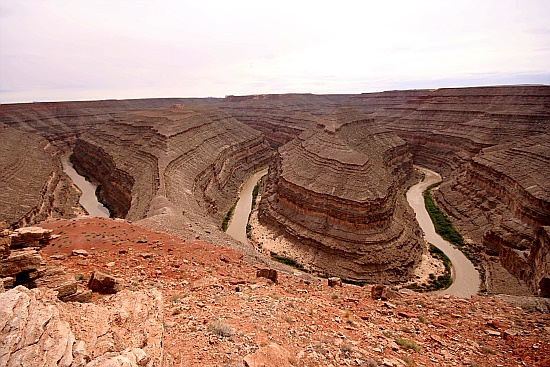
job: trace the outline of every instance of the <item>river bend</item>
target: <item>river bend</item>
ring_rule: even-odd
[[[248,245],[248,241],[246,233],[246,228],[251,210],[252,202],[252,194],[254,187],[261,177],[267,174],[268,169],[263,169],[250,176],[241,187],[239,198],[234,211],[233,216],[228,226],[226,233],[242,243]]]
[[[103,204],[98,201],[96,194],[96,186],[89,182],[82,176],[77,173],[72,164],[66,157],[62,162],[64,172],[69,176],[74,184],[81,190],[82,194],[79,201],[82,207],[87,211],[90,216],[97,217],[104,217],[108,218],[110,215],[109,211]]]
[[[424,200],[422,194],[429,185],[441,181],[441,176],[435,172],[425,168],[416,166],[416,168],[425,174],[425,179],[409,189],[407,193],[407,199],[410,205],[416,213],[416,218],[424,232],[424,236],[427,241],[437,247],[447,255],[452,263],[453,269],[453,282],[451,286],[445,290],[438,292],[444,294],[448,294],[463,298],[467,298],[476,294],[479,290],[480,281],[478,272],[464,254],[436,233],[434,226],[425,207]]]

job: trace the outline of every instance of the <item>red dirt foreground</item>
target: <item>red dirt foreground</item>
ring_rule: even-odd
[[[54,220],[41,223],[42,227],[53,230],[54,239],[40,251],[50,265],[63,265],[85,283],[94,270],[101,270],[122,279],[124,289],[135,290],[155,287],[161,291],[164,299],[164,355],[167,366],[239,366],[250,365],[270,365],[259,361],[273,351],[279,351],[271,360],[283,359],[285,366],[550,366],[550,315],[513,306],[493,298],[478,296],[467,299],[427,294],[389,292],[391,297],[386,301],[371,299],[370,285],[362,287],[351,285],[329,287],[326,279],[306,279],[293,274],[278,273],[278,284],[256,276],[257,268],[243,261],[240,253],[228,248],[195,240],[191,241],[164,234],[152,232],[122,220],[83,217],[72,220]],[[93,302],[104,301],[110,295],[94,295]]]

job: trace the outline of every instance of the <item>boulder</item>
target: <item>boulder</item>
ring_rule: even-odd
[[[20,250],[11,251],[10,255],[6,258],[0,261],[0,277],[16,276],[18,274],[23,272],[27,272],[36,271],[40,266],[42,260],[41,257],[36,250],[32,249],[24,249]]]
[[[74,249],[76,250],[72,250],[72,256],[87,256],[89,255],[88,251],[87,251],[83,249]]]
[[[256,276],[266,278],[274,282],[274,283],[278,283],[278,273],[276,270],[272,269],[258,269],[257,272]]]
[[[51,237],[52,230],[39,227],[25,227],[21,228],[17,228],[14,232],[10,234],[11,240],[11,248],[36,247],[40,247],[49,241]]]
[[[328,278],[328,285],[329,287],[333,287],[337,286],[342,287],[342,282],[341,278],[335,277],[330,277],[332,278]]]
[[[91,302],[92,298],[92,291],[88,289],[83,289],[77,286],[77,291],[74,293],[69,294],[65,296],[58,296],[59,299],[64,302],[73,302],[86,303]]]
[[[74,276],[66,273],[63,268],[55,267],[50,267],[40,271],[40,275],[34,282],[35,287],[43,287],[51,289],[57,292],[57,297],[60,299],[75,294],[77,291],[77,282]]]
[[[383,285],[373,285],[371,291],[371,297],[374,299],[379,299],[384,301],[388,299],[388,290],[387,286]]]
[[[95,271],[92,275],[88,283],[88,286],[92,291],[96,291],[102,293],[116,293],[122,289],[122,280],[113,276],[99,271]]]

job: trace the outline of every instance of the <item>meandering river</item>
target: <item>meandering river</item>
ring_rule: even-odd
[[[453,284],[448,288],[439,293],[454,295],[458,297],[466,298],[476,294],[479,290],[480,281],[478,272],[464,254],[442,238],[436,232],[433,224],[425,207],[424,200],[422,194],[428,186],[441,180],[441,176],[435,172],[422,167],[416,167],[420,170],[425,173],[425,179],[409,189],[407,193],[407,200],[415,212],[417,220],[424,232],[426,240],[440,249],[448,256],[452,263],[453,269]],[[246,234],[246,228],[251,207],[252,201],[252,192],[254,187],[261,177],[267,173],[267,168],[250,176],[241,187],[239,198],[234,211],[233,216],[227,228],[227,233],[244,244],[248,244],[248,240]]]
[[[103,204],[99,202],[96,196],[96,186],[89,182],[82,176],[77,173],[72,164],[66,157],[62,162],[64,172],[68,175],[76,186],[81,190],[82,194],[79,201],[82,206],[87,211],[90,216],[97,217],[109,217],[110,215],[109,211]]]
[[[239,198],[234,211],[233,216],[228,226],[226,233],[242,243],[248,245],[248,241],[246,233],[246,228],[252,204],[252,194],[254,187],[261,177],[267,174],[268,169],[263,169],[249,177],[241,187]]]
[[[478,272],[462,252],[454,247],[435,232],[434,226],[425,207],[424,200],[422,194],[427,187],[432,184],[441,181],[441,176],[435,172],[425,168],[417,166],[417,168],[425,174],[425,179],[409,189],[407,193],[407,200],[415,212],[417,220],[424,232],[426,240],[437,247],[447,255],[452,263],[453,269],[453,282],[450,287],[439,293],[454,295],[458,297],[466,298],[476,294],[479,290],[480,281]]]

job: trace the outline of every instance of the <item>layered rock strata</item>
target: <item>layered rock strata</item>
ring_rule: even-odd
[[[14,366],[115,366],[144,367],[161,366],[163,359],[162,341],[163,337],[163,304],[160,292],[155,289],[149,291],[135,292],[123,291],[96,304],[60,303],[49,289],[38,288],[30,290],[21,285],[6,292],[0,294],[0,338],[3,342],[0,346],[0,365],[9,367]]]
[[[544,150],[548,151],[547,137],[550,133],[550,86],[506,86],[502,87],[456,88],[429,90],[394,91],[334,97],[309,95],[287,96],[287,106],[280,104],[277,111],[307,112],[318,117],[324,106],[352,106],[373,118],[376,124],[391,130],[408,143],[415,163],[436,170],[446,178],[436,198],[468,241],[485,245],[490,254],[498,254],[501,248],[506,249],[506,259],[502,259],[503,264],[519,278],[521,272],[529,273],[529,267],[520,266],[513,270],[516,265],[530,262],[529,249],[535,239],[538,228],[549,223],[545,216],[547,201],[541,200],[533,191],[549,192],[547,187],[539,186],[526,190],[532,185],[519,176],[532,177],[532,181],[547,182],[550,169]],[[284,98],[255,96],[230,99],[233,106],[247,104],[247,110],[256,110],[254,119],[242,119],[252,125],[269,118],[274,106]],[[527,137],[534,144],[541,144],[536,152],[526,152],[521,149],[510,150],[498,162],[499,168],[495,170],[491,161],[484,158],[492,149],[501,150],[506,144],[521,145]],[[293,127],[271,119],[271,135],[277,135],[277,123],[284,132]],[[526,252],[523,257],[509,256],[517,251]],[[231,106],[228,100],[223,106]],[[312,129],[311,124],[303,129]]]
[[[64,268],[52,266],[43,266],[43,260],[39,252],[40,248],[49,243],[52,231],[37,227],[25,227],[14,231],[4,230],[0,232],[0,283],[3,289],[8,289],[20,285],[30,288],[40,287],[53,290],[58,299],[65,301],[90,302],[92,292],[78,285],[74,275],[66,272]]]
[[[55,152],[46,140],[32,133],[26,133],[0,124],[0,220],[5,221],[11,228],[27,225],[51,217],[70,217],[82,211],[78,202],[78,193],[62,170],[59,160],[54,157]]]
[[[458,175],[441,187],[436,196],[438,203],[452,214],[458,227],[465,233],[472,242],[483,244],[489,254],[498,255],[504,267],[518,278],[524,280],[535,293],[544,293],[540,286],[544,271],[539,261],[534,261],[534,252],[548,252],[548,243],[536,236],[542,228],[550,223],[550,183],[548,175],[550,171],[550,135],[537,135],[510,143],[505,143],[484,149],[470,161],[464,174]]]
[[[111,211],[132,221],[161,214],[180,215],[185,212],[204,213],[220,221],[232,204],[241,182],[250,172],[267,165],[271,155],[269,146],[260,133],[243,125],[218,109],[193,107],[180,107],[172,109],[146,110],[116,115],[108,122],[80,135],[71,160],[80,172],[98,184],[100,196]]]
[[[78,202],[78,192],[62,169],[60,158],[72,149],[76,136],[99,124],[105,123],[118,112],[145,108],[168,107],[175,103],[181,103],[183,99],[145,99],[141,100],[120,100],[42,103],[0,104],[0,139],[2,143],[0,158],[0,218],[6,221],[12,227],[18,227],[35,223],[50,217],[63,217],[68,218],[84,212]],[[198,100],[186,99],[184,103],[193,104]],[[203,104],[210,99],[202,99]]]
[[[265,192],[260,205],[260,221],[274,227],[278,227],[293,240],[294,252],[299,253],[314,270],[335,275],[351,281],[392,282],[405,280],[420,259],[422,251],[420,230],[399,189],[412,173],[412,158],[403,140],[386,130],[378,128],[366,118],[345,110],[326,118],[324,127],[302,133],[299,137],[279,149],[275,161],[270,167]]]
[[[413,96],[402,104],[389,106],[378,110],[373,114],[377,122],[391,130],[409,143],[416,164],[423,165],[447,175],[456,170],[460,169],[484,148],[503,143],[515,141],[520,138],[550,133],[549,121],[550,115],[550,86],[519,86],[517,87],[492,87],[439,89],[430,91],[421,91],[419,95]]]

